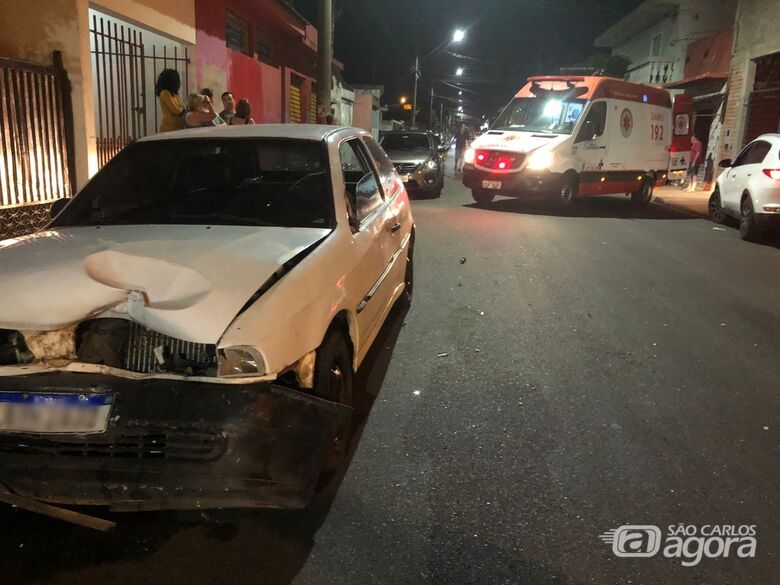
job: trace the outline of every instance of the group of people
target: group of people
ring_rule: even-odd
[[[254,124],[251,114],[251,103],[246,99],[240,99],[237,103],[231,91],[226,91],[221,94],[222,110],[218,114],[213,104],[214,95],[212,90],[207,88],[202,89],[200,93],[192,93],[188,95],[186,108],[179,95],[181,87],[181,80],[178,72],[173,69],[165,69],[159,75],[156,83],[155,92],[158,98],[162,114],[159,131],[164,132],[192,128],[213,126],[225,124],[232,125]]]

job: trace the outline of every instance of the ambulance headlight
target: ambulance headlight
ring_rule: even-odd
[[[531,154],[528,160],[527,168],[531,170],[545,170],[552,166],[554,158],[553,154],[549,151],[545,150],[543,151],[537,151]]]
[[[468,148],[465,153],[464,156],[464,162],[468,164],[472,164],[474,162],[475,156],[475,150],[472,148]]]

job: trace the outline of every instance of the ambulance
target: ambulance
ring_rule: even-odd
[[[669,92],[660,88],[607,77],[533,76],[503,111],[489,130],[474,141],[464,155],[463,182],[479,205],[489,204],[496,196],[523,197],[536,195],[553,197],[562,208],[588,196],[622,194],[629,195],[637,206],[645,206],[651,201],[654,187],[662,184],[672,175],[684,174],[688,165],[690,151],[692,103],[688,95],[674,102]]]

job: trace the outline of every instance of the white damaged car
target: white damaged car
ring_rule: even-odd
[[[409,304],[412,295],[414,227],[408,196],[387,155],[366,131],[311,125],[256,125],[171,132],[137,141],[113,159],[58,214],[46,231],[0,243],[0,488],[19,497],[55,503],[108,505],[117,511],[209,507],[299,507],[305,505],[318,483],[338,466],[348,438],[353,376],[396,301]]]

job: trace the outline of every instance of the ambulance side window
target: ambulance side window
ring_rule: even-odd
[[[590,141],[602,135],[605,129],[606,123],[607,107],[606,102],[597,102],[592,105],[576,139],[575,143]]]

